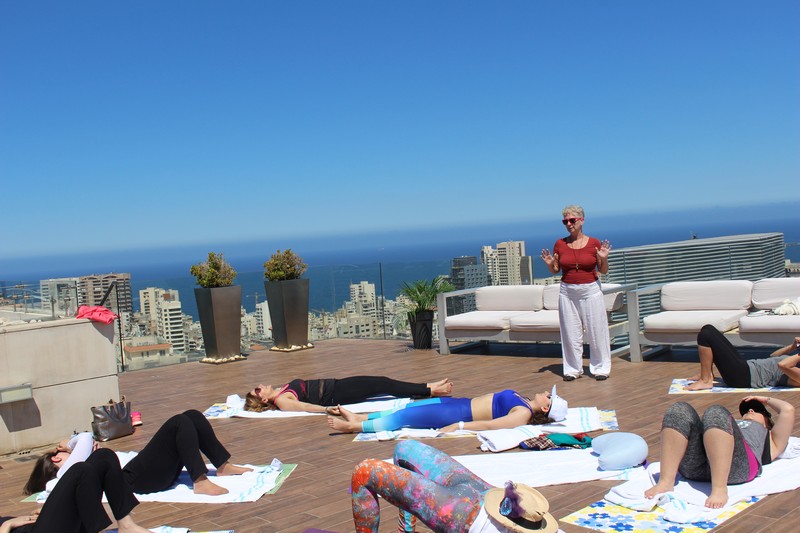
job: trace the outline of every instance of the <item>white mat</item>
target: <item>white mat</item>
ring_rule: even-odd
[[[648,467],[646,476],[638,477],[611,489],[604,498],[612,503],[636,510],[652,509],[657,503],[666,509],[665,519],[673,522],[686,523],[712,519],[735,504],[749,499],[754,496],[762,496],[800,488],[800,459],[798,455],[800,448],[800,439],[791,436],[789,445],[781,458],[764,467],[761,475],[747,483],[728,486],[728,502],[722,509],[707,509],[704,504],[711,490],[711,482],[701,482],[679,479],[673,491],[661,497],[648,500],[644,497],[644,491],[653,486],[657,480],[660,463],[653,463]]]
[[[236,417],[243,418],[289,418],[307,416],[317,416],[324,415],[324,413],[313,413],[301,411],[288,411],[272,410],[260,412],[247,411],[236,405],[236,402],[229,402],[225,404],[215,404],[204,412],[205,418],[216,419],[220,419]],[[408,398],[392,398],[390,399],[376,400],[344,405],[342,406],[354,413],[367,413],[402,408],[412,401]]]
[[[404,428],[399,430],[370,433],[358,433],[354,440],[359,442],[425,438],[450,438],[477,435],[482,442],[496,440],[497,442],[493,451],[503,451],[517,446],[521,441],[536,435],[531,434],[552,433],[566,433],[570,434],[583,433],[603,429],[599,411],[596,407],[579,407],[568,409],[567,418],[562,422],[533,426],[522,426],[512,429],[482,431],[478,432],[466,430],[457,431],[450,433],[440,433],[435,429]],[[491,448],[487,443],[487,450]]]
[[[647,477],[644,468],[640,466],[623,470],[602,470],[599,466],[598,457],[589,449],[580,449],[531,451],[498,455],[488,454],[456,456],[452,457],[487,482],[495,486],[503,486],[507,479],[537,487],[568,483],[574,483],[601,479],[624,480]]]

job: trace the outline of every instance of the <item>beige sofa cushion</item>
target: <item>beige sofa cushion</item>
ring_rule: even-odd
[[[513,331],[560,331],[559,317],[557,310],[542,310],[542,311],[523,313],[510,318],[510,330]]]
[[[742,317],[739,321],[739,325],[740,333],[790,333],[796,335],[800,334],[800,315],[759,315],[755,316],[748,316]]]
[[[543,293],[544,287],[539,285],[516,285],[514,286],[488,286],[478,288],[475,293],[477,311],[537,311],[543,309]]]
[[[543,294],[544,309],[551,310],[559,310],[559,305],[560,283],[545,286]],[[604,294],[604,300],[607,312],[619,310],[623,307],[623,302],[624,292]],[[601,286],[603,290],[610,288],[617,288],[622,286],[619,284],[603,283]]]
[[[666,283],[661,290],[661,308],[665,311],[727,310],[748,309],[751,305],[751,295],[753,283],[746,280],[715,280],[711,281],[691,281]]]
[[[446,317],[445,322],[445,329],[449,331],[452,330],[505,330],[510,328],[509,322],[512,317],[526,313],[523,311],[472,311],[465,313]]]
[[[679,332],[698,332],[706,324],[711,324],[723,333],[737,327],[740,318],[746,316],[747,310],[696,310],[694,311],[665,311],[648,316],[643,319],[644,333]]]
[[[752,304],[757,309],[773,309],[783,304],[785,300],[795,300],[800,297],[800,278],[769,278],[757,281],[753,284],[752,295]]]

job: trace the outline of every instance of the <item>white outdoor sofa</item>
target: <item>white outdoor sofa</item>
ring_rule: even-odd
[[[697,334],[705,324],[711,324],[726,335],[734,345],[788,345],[800,332],[800,315],[772,315],[771,310],[779,306],[786,300],[795,300],[800,297],[800,278],[768,278],[754,282],[743,280],[722,280],[673,282],[645,287],[635,290],[628,304],[637,308],[629,314],[631,323],[636,323],[633,316],[638,316],[639,298],[645,294],[660,293],[660,312],[643,317],[641,329],[631,327],[631,349],[632,355],[646,345],[695,344]]]
[[[558,313],[559,284],[545,285],[488,286],[441,293],[438,298],[438,323],[441,354],[450,354],[450,341],[485,342],[560,342],[560,331]],[[624,313],[624,294],[635,289],[636,285],[603,284],[607,312]],[[448,316],[446,303],[449,298],[475,294],[476,311]],[[611,338],[627,333],[627,317],[623,320],[609,321]],[[613,350],[612,357],[628,353],[628,345]]]

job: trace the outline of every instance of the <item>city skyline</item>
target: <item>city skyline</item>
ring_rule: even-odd
[[[796,203],[800,137],[800,49],[794,32],[800,5],[784,0],[761,5],[743,1],[615,3],[506,2],[501,5],[463,2],[345,3],[182,2],[125,4],[98,2],[69,3],[42,1],[0,4],[0,67],[6,75],[0,102],[4,214],[14,230],[6,233],[0,273],[18,273],[25,258],[99,254],[105,251],[219,247],[259,241],[283,248],[306,242],[332,245],[353,234],[387,235],[497,224],[516,225],[556,219],[563,205],[580,202],[593,217]],[[496,235],[489,240],[529,239],[528,235]]]

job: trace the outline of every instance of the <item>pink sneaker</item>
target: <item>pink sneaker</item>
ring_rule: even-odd
[[[132,424],[134,427],[139,426],[143,424],[141,417],[141,413],[139,412],[132,412],[131,415]]]

